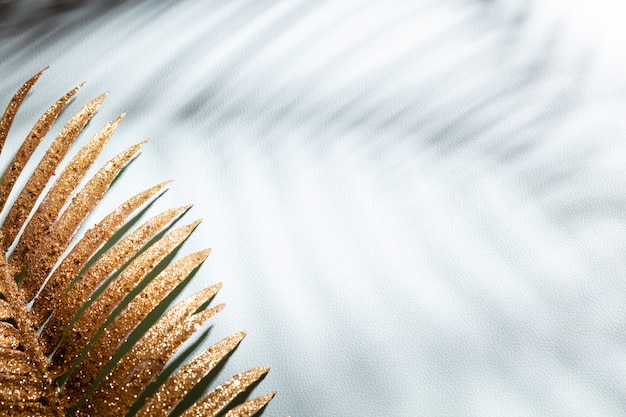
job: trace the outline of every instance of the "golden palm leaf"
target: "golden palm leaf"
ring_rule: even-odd
[[[43,193],[70,147],[106,97],[102,95],[89,102],[70,119],[57,136],[12,204],[0,229],[0,248],[6,256],[0,256],[0,414],[25,416],[102,415],[124,416],[130,413],[140,416],[169,415],[173,411],[184,416],[250,416],[265,407],[275,393],[237,403],[236,397],[248,390],[268,372],[269,368],[254,368],[234,376],[185,409],[191,390],[202,381],[234,350],[246,334],[242,332],[227,337],[187,363],[158,386],[155,381],[177,350],[207,319],[221,310],[223,305],[205,309],[206,305],[219,289],[221,284],[211,286],[183,300],[146,326],[147,317],[162,308],[165,300],[208,257],[209,249],[190,254],[164,267],[159,265],[191,234],[199,220],[165,233],[190,206],[170,209],[152,218],[122,238],[115,239],[131,214],[160,192],[168,182],[159,184],[130,198],[89,230],[68,250],[80,226],[120,172],[136,155],[143,143],[132,146],[106,163],[80,190],[76,189],[125,114],[109,123],[78,151],[43,197]],[[4,208],[22,170],[63,109],[79,90],[79,85],[62,97],[42,115],[24,141],[0,181],[0,211]],[[45,68],[26,82],[13,96],[0,122],[0,151],[18,108]]]

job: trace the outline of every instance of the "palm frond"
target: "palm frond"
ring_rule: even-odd
[[[207,249],[190,254],[166,266],[161,266],[190,235],[200,221],[165,232],[190,206],[169,209],[151,218],[116,242],[110,241],[124,226],[131,215],[162,191],[169,181],[158,184],[130,198],[77,239],[76,233],[121,171],[137,154],[144,142],[131,146],[108,161],[77,191],[79,185],[123,118],[124,114],[109,123],[76,153],[52,185],[48,185],[75,140],[106,98],[104,94],[92,100],[71,117],[54,140],[8,210],[5,220],[0,226],[0,289],[0,414],[21,416],[108,415],[125,415],[134,409],[138,416],[169,415],[180,408],[186,396],[229,356],[245,336],[244,331],[228,336],[188,362],[159,386],[151,386],[180,347],[204,322],[222,309],[223,304],[207,309],[203,308],[221,288],[221,283],[215,284],[179,302],[151,325],[141,325],[204,261],[211,252]],[[250,416],[263,409],[275,392],[239,403],[234,400],[263,378],[270,368],[260,367],[237,374],[182,411],[183,416]],[[9,205],[9,196],[25,166],[62,111],[78,92],[80,85],[64,95],[41,116],[16,153],[0,181],[0,210]],[[0,122],[0,151],[4,145],[17,111],[45,69],[28,80],[13,96]]]

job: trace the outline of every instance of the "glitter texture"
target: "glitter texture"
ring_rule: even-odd
[[[231,401],[238,395],[243,392],[252,384],[257,381],[269,371],[269,367],[262,367],[260,368],[254,368],[242,373],[238,374],[221,384],[187,410],[181,417],[206,416],[214,416],[220,411]]]
[[[0,347],[4,348],[13,349],[17,349],[20,344],[20,334],[18,330],[12,325],[6,322],[0,322]]]
[[[149,283],[115,318],[104,330],[88,351],[85,357],[66,382],[64,388],[66,395],[71,395],[80,398],[91,385],[106,363],[111,359],[116,351],[145,317],[156,306],[195,269],[205,260],[211,250],[207,249],[187,256],[169,266]],[[215,294],[219,289],[221,284],[210,287]]]
[[[0,211],[4,208],[8,197],[17,179],[36,148],[41,142],[56,120],[60,113],[78,91],[82,85],[73,89],[62,97],[45,112],[34,126],[18,150],[0,182]]]
[[[59,300],[74,278],[78,275],[81,265],[85,264],[119,229],[130,215],[171,181],[167,181],[159,184],[136,195],[125,202],[96,225],[87,231],[84,236],[74,247],[55,270],[41,291],[35,299],[31,310],[31,314],[35,326],[40,327],[58,305]]]
[[[29,375],[36,371],[36,369],[30,361],[29,355],[21,351],[13,349],[8,349],[3,346],[0,350],[0,354],[3,359],[0,363],[0,374],[5,375],[9,374],[16,375]],[[4,333],[1,330],[0,333]]]
[[[10,304],[5,300],[4,299],[0,299],[0,321],[6,321],[6,320],[11,318],[12,316],[12,308]]]
[[[0,372],[0,411],[6,414],[26,415],[34,409],[41,408],[42,413],[33,415],[43,415],[43,413],[52,412],[56,409],[56,394],[52,388],[54,384],[48,374],[48,360],[39,346],[36,333],[32,330],[24,299],[14,279],[14,271],[6,261],[5,256],[0,256],[0,292],[7,303],[5,314],[9,316],[10,321],[0,321],[0,369],[11,369],[11,372]],[[49,407],[40,408],[42,400],[48,403]],[[20,412],[13,413],[14,408]]]
[[[8,132],[12,124],[17,111],[28,93],[32,87],[34,85],[41,75],[48,67],[46,67],[23,84],[14,95],[8,105],[3,115],[2,119],[0,119],[0,151],[2,150],[8,134]]]
[[[71,330],[56,350],[52,358],[52,362],[56,373],[62,374],[66,372],[73,361],[78,358],[79,354],[87,345],[96,332],[106,321],[122,300],[168,255],[187,238],[200,221],[198,220],[186,226],[177,229],[169,233],[147,249],[131,262],[87,308],[74,324]]]
[[[241,332],[230,336],[217,343],[209,348],[203,353],[188,363],[179,370],[164,383],[159,388],[152,396],[148,398],[143,406],[137,414],[137,417],[149,417],[159,413],[168,413],[173,410],[189,391],[193,387],[197,384],[208,374],[229,354],[234,350],[245,336],[245,332]]]
[[[38,416],[36,417],[58,416],[59,414],[55,413],[48,407],[38,402],[26,402],[28,403],[20,402],[13,403],[7,402],[2,402],[0,405],[0,415],[9,415],[13,417],[29,417]]]
[[[70,162],[48,193],[28,223],[12,255],[19,256],[27,262],[33,261],[27,268],[22,283],[22,290],[28,300],[32,299],[44,281],[33,277],[46,277],[62,252],[67,248],[75,232],[95,205],[102,197],[117,175],[138,151],[142,144],[138,144],[119,154],[101,168],[72,201],[58,221],[59,212],[86,172],[93,163],[123,116],[108,125],[87,144]],[[42,238],[47,235],[47,239]]]
[[[227,413],[226,412],[225,417],[247,417],[251,416],[262,409],[274,396],[275,392],[268,393],[270,394],[249,400],[240,405],[233,408]]]
[[[103,94],[86,105],[71,118],[58,135],[47,151],[10,210],[2,227],[4,238],[2,249],[6,252],[8,246],[12,243],[34,206],[36,201],[71,145],[86,124],[91,118],[107,95]],[[23,258],[11,258],[11,264],[18,270],[23,269]]]
[[[224,308],[223,304],[195,314],[192,313],[212,295],[212,291],[203,290],[195,295],[179,303],[154,324],[142,337],[125,356],[121,358],[114,369],[108,374],[95,392],[79,407],[77,415],[85,416],[108,415],[124,415],[135,401],[138,395],[158,374],[169,359],[188,337],[197,330],[197,326]],[[93,403],[106,405],[99,414],[95,409]],[[66,398],[70,406],[75,398]]]
[[[79,185],[122,119],[123,114],[105,126],[71,159],[43,198],[39,198],[75,140],[105,98],[104,94],[82,107],[63,127],[14,201],[0,230],[0,245],[5,252],[0,258],[0,415],[21,416],[98,416],[125,415],[134,404],[140,416],[164,415],[176,408],[187,394],[233,352],[245,336],[244,331],[226,337],[183,366],[141,403],[135,404],[177,351],[205,321],[224,308],[224,303],[198,312],[221,288],[221,283],[214,284],[177,303],[142,334],[134,335],[148,314],[156,308],[201,265],[210,253],[210,249],[201,250],[176,260],[164,262],[191,235],[199,220],[155,237],[189,209],[189,205],[167,210],[151,218],[119,240],[114,236],[124,228],[129,216],[159,192],[169,181],[154,186],[130,198],[85,233],[69,251],[77,231],[123,169],[137,154],[145,141],[123,151],[107,162],[77,191]],[[252,415],[265,406],[274,393],[236,404],[233,400],[266,374],[270,368],[253,368],[224,382],[187,410],[184,415],[209,416],[218,412],[231,417]],[[41,116],[19,149],[0,181],[0,209],[5,206],[20,173],[63,109],[79,90],[79,85],[62,97]],[[26,82],[12,98],[0,122],[0,150],[19,107],[43,71]],[[11,254],[6,251],[14,242],[16,247]],[[127,343],[131,334],[135,344]]]
[[[170,209],[151,219],[114,246],[104,254],[81,275],[80,279],[67,293],[57,309],[46,324],[41,334],[41,342],[46,353],[50,355],[77,311],[89,298],[95,289],[121,266],[127,262],[153,237],[167,224],[186,210],[190,206],[185,206],[175,209]]]

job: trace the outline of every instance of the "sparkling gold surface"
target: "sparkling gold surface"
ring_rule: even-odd
[[[0,322],[0,348],[11,349],[17,349],[20,344],[21,340],[20,333],[14,326],[6,322]]]
[[[161,229],[190,207],[169,210],[154,217],[114,245],[85,271],[77,282],[73,282],[79,272],[124,223],[130,214],[158,192],[166,183],[159,184],[131,198],[91,229],[63,260],[58,259],[72,241],[75,232],[121,170],[137,152],[142,144],[135,145],[113,158],[77,193],[64,212],[60,212],[123,116],[122,115],[99,132],[69,163],[31,218],[8,263],[5,252],[0,257],[0,415],[21,416],[64,416],[68,406],[80,405],[76,415],[111,416],[124,415],[179,348],[205,321],[223,308],[223,304],[204,311],[196,312],[220,289],[221,283],[211,286],[178,303],[157,321],[117,363],[91,395],[81,400],[104,366],[150,311],[203,262],[209,253],[208,249],[184,257],[166,268],[150,282],[122,309],[116,308],[155,267],[189,236],[199,221],[172,231],[148,247],[143,248]],[[0,247],[5,251],[22,229],[42,191],[72,143],[107,95],[102,95],[85,106],[69,120],[48,150],[12,206],[0,231]],[[167,413],[178,404],[187,392],[232,352],[246,334],[242,331],[217,343],[179,370],[148,399],[139,414],[146,416]],[[11,162],[9,170],[0,181],[0,210],[28,159],[63,109],[81,86],[69,92],[48,109],[35,125]],[[192,407],[186,415],[213,415],[226,407],[234,398],[267,373],[270,368],[254,368],[223,383]],[[18,108],[41,72],[24,84],[13,97],[0,121],[0,150]],[[110,321],[61,391],[53,377],[61,375],[106,321]],[[266,405],[274,393],[247,401],[231,409],[227,417],[251,415]],[[92,302],[78,319],[50,360],[46,355],[54,349],[77,312],[94,297]],[[55,264],[59,265],[33,304],[32,311],[27,310],[27,302],[39,289]],[[14,278],[28,265],[19,289]],[[39,336],[34,330],[52,314]],[[107,286],[96,298],[93,292],[106,281]],[[119,310],[120,314],[110,319],[110,315]],[[118,276],[115,272],[125,265]]]
[[[12,313],[12,308],[9,303],[5,300],[0,299],[0,320],[5,320],[11,317]]]
[[[190,224],[179,228],[167,234],[143,252],[128,265],[87,308],[74,324],[71,330],[56,350],[52,357],[52,363],[56,374],[63,374],[68,370],[73,361],[77,359],[90,340],[104,324],[119,303],[145,278],[147,274],[188,237],[201,220],[198,220]]]
[[[78,152],[64,170],[38,207],[26,226],[13,253],[15,259],[20,258],[30,263],[27,267],[21,286],[27,301],[33,298],[59,257],[68,246],[74,234],[91,210],[104,195],[109,186],[120,171],[138,151],[142,144],[138,144],[119,154],[107,163],[96,173],[73,199],[69,206],[58,219],[59,213],[69,197],[93,163],[123,117],[122,115],[103,129],[86,145]]]
[[[30,358],[26,353],[18,350],[12,349],[0,348],[0,374],[7,375],[5,374],[22,375],[29,375],[37,371]]]
[[[239,394],[246,390],[250,385],[258,380],[269,371],[269,367],[252,368],[245,372],[238,374],[221,384],[200,400],[186,410],[180,417],[207,416],[214,416]]]
[[[42,330],[40,341],[45,352],[49,355],[60,340],[65,330],[78,310],[86,301],[97,287],[104,281],[117,269],[127,262],[153,237],[167,224],[191,206],[184,206],[174,209],[170,209],[152,218],[119,242],[103,255],[83,273],[80,279],[63,298],[57,309]]]
[[[2,227],[4,235],[3,250],[6,251],[13,241],[26,220],[36,201],[71,145],[100,105],[104,100],[107,94],[103,94],[90,102],[77,112],[63,128],[46,152],[44,156],[24,187],[10,210]],[[22,258],[11,258],[12,265],[19,271],[24,267]]]
[[[38,402],[32,402],[26,403],[20,402],[16,403],[0,402],[0,415],[4,416],[19,417],[31,417],[35,416],[40,417],[58,417],[66,414],[60,412],[55,412],[49,406],[45,406]]]
[[[17,397],[22,401],[36,401],[41,399],[45,395],[41,381],[33,375],[12,375],[0,374],[0,398],[4,399],[8,398]]]
[[[242,404],[233,408],[227,413],[226,412],[225,417],[247,417],[251,416],[260,410],[275,396],[275,392],[268,393],[269,394],[246,401]]]
[[[130,334],[146,316],[156,306],[195,269],[205,260],[211,250],[207,249],[187,256],[169,266],[149,283],[116,317],[104,330],[99,336],[95,343],[91,346],[83,360],[73,372],[64,385],[64,394],[80,398],[92,384],[97,376],[118,349],[126,340]],[[211,286],[215,293],[221,288],[221,284]]]
[[[19,328],[19,335],[16,337],[22,350],[31,358],[31,362],[42,375],[46,373],[47,359],[43,354],[37,342],[37,336],[35,332],[31,330],[25,302],[13,278],[14,274],[4,257],[0,255],[0,291],[13,311],[9,313],[13,323],[2,322],[7,333]]]
[[[77,416],[124,415],[149,383],[155,378],[165,365],[168,360],[189,336],[198,329],[205,320],[223,309],[224,305],[220,304],[216,307],[193,314],[206,300],[212,296],[212,290],[206,289],[178,303],[150,328],[133,347],[117,364],[95,391],[79,406]],[[76,401],[76,398],[65,398],[69,402]]]
[[[40,327],[57,306],[60,298],[85,264],[119,229],[124,223],[128,216],[147,201],[171,181],[166,181],[150,188],[136,195],[125,202],[112,212],[96,225],[88,230],[83,237],[72,249],[55,270],[41,291],[35,299],[30,314],[35,327]]]
[[[102,129],[72,158],[48,192],[29,221],[12,256],[17,256],[26,240],[25,250],[30,251],[37,248],[36,241],[44,234],[59,214],[70,195],[76,188],[86,172],[92,165],[124,116],[122,113],[116,120],[112,121]],[[91,196],[90,200],[99,201],[98,194]],[[28,242],[29,239],[35,242]]]
[[[14,95],[8,105],[0,121],[0,152],[2,149],[7,137],[8,132],[11,126],[18,109],[29,91],[42,74],[49,67],[46,67],[28,80],[22,85]]]
[[[24,299],[14,280],[14,271],[8,264],[4,256],[0,256],[0,292],[7,303],[6,313],[10,318],[11,322],[0,322],[0,364],[0,410],[11,410],[16,407],[25,410],[31,410],[33,405],[40,401],[45,400],[48,404],[48,408],[56,408],[57,391],[48,372],[48,359],[43,353],[37,341],[37,334],[32,330]],[[11,369],[7,373],[4,369]]]
[[[50,226],[57,217],[70,195],[76,188],[86,172],[92,165],[112,135],[124,115],[123,113],[115,120],[109,123],[102,129],[85,145],[81,148],[62,171],[37,208],[26,226],[18,244],[12,255],[14,257],[26,256],[23,252],[29,252],[32,256],[32,251],[37,249],[41,238],[47,231]]]
[[[151,396],[147,399],[145,403],[136,415],[138,417],[148,417],[160,414],[167,414],[172,411],[190,390],[216,367],[228,354],[232,352],[245,336],[245,332],[241,332],[230,336],[213,345],[200,355],[185,365],[160,386],[158,390]]]
[[[18,177],[34,151],[55,122],[58,116],[83,84],[81,84],[62,97],[46,111],[36,123],[18,150],[0,182],[0,211],[4,208],[8,197]]]

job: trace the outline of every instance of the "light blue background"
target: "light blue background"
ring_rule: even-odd
[[[222,371],[224,378],[253,366],[272,365],[272,371],[254,392],[279,391],[264,416],[622,416],[626,414],[626,101],[624,9],[620,2],[510,1],[145,1],[3,2],[0,23],[0,91],[3,104],[29,76],[50,65],[23,105],[1,161],[4,167],[29,128],[50,103],[83,80],[88,82],[71,105],[72,112],[103,91],[111,92],[82,141],[124,110],[129,112],[99,163],[148,136],[151,140],[89,220],[89,226],[130,195],[166,179],[176,180],[145,216],[173,206],[195,203],[185,219],[205,219],[179,254],[211,246],[214,252],[183,293],[189,294],[218,281],[225,283],[216,300],[228,305],[214,320],[205,346],[242,329],[249,335]]]

